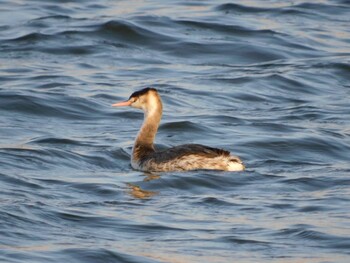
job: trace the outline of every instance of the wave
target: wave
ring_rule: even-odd
[[[229,12],[237,12],[246,14],[265,13],[272,15],[278,14],[279,15],[295,15],[302,16],[306,14],[327,14],[328,16],[330,10],[336,14],[345,14],[346,4],[341,2],[333,4],[327,3],[306,3],[294,4],[287,3],[283,4],[277,4],[271,7],[251,6],[241,4],[229,3],[223,4],[216,6],[216,10],[228,13]]]
[[[307,240],[313,242],[315,247],[320,247],[338,249],[348,249],[350,246],[350,239],[346,237],[332,235],[323,233],[319,231],[313,230],[308,226],[297,226],[294,228],[290,228],[281,230],[276,236],[287,236],[294,240],[300,240],[305,242]]]
[[[64,94],[50,93],[24,94],[17,92],[10,92],[6,91],[1,93],[0,100],[0,109],[12,113],[16,112],[19,113],[24,113],[28,115],[45,116],[46,118],[50,117],[68,119],[86,119],[95,118],[99,115],[104,114],[98,109],[102,106],[92,100],[88,101],[86,99],[64,95]],[[50,88],[65,85],[59,82],[57,83],[52,83],[45,88]]]
[[[120,169],[123,167],[128,166],[129,161],[129,157],[123,150],[115,151],[108,150],[97,152],[99,151],[89,152],[90,151],[75,150],[76,145],[66,144],[62,147],[52,148],[52,143],[46,149],[45,147],[28,149],[21,148],[1,148],[0,153],[2,157],[1,163],[2,167],[12,170],[14,168],[30,170],[42,169],[43,170],[49,170],[55,167],[75,169],[79,170],[82,166],[92,170],[96,168],[102,169]],[[23,160],[20,162],[16,162],[16,160]]]
[[[285,40],[280,33],[270,30],[254,30],[237,25],[229,25],[187,20],[166,20],[160,25],[152,29],[146,27],[149,17],[140,19],[139,24],[124,21],[113,20],[105,22],[100,25],[84,25],[79,27],[75,30],[68,30],[49,34],[47,33],[30,32],[22,36],[6,40],[3,46],[4,50],[13,51],[35,51],[43,53],[59,55],[81,55],[85,56],[89,55],[98,54],[109,48],[137,50],[144,48],[161,52],[163,56],[182,57],[190,57],[200,60],[203,55],[214,58],[220,56],[220,60],[246,60],[250,62],[257,62],[277,60],[287,58],[284,54],[290,50],[286,48],[282,51],[278,49],[266,48],[258,43],[249,41],[249,43],[242,43],[241,37],[246,39],[251,38],[272,41],[278,43],[285,42],[287,47],[310,51],[311,47],[302,45]],[[204,42],[199,42],[183,34],[174,34],[165,28],[170,26],[181,28],[195,30],[199,29],[204,31],[203,38],[210,32],[214,34]],[[237,43],[228,41],[228,37],[235,39]],[[228,56],[221,56],[222,53],[231,54]],[[233,52],[239,50],[239,53]],[[68,38],[69,44],[66,43]]]

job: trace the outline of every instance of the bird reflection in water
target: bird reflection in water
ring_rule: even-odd
[[[128,193],[133,197],[139,199],[146,199],[150,198],[159,193],[158,191],[154,191],[144,190],[139,186],[131,183],[128,183],[128,187],[129,189]],[[148,182],[160,178],[160,175],[159,175],[152,173],[147,173],[143,174],[145,175],[144,181]]]

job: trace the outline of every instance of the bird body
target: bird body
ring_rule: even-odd
[[[156,151],[154,147],[154,141],[162,115],[162,101],[156,89],[152,88],[146,88],[132,94],[127,101],[114,104],[111,106],[129,106],[144,110],[144,121],[137,136],[132,150],[131,163],[132,167],[137,170],[153,172],[172,171],[181,171],[202,169],[232,171],[241,171],[245,169],[244,165],[238,157],[230,155],[230,152],[220,149],[210,147],[198,144],[186,144],[174,147],[161,151]]]

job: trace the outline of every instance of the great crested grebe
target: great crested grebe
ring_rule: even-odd
[[[186,144],[170,148],[163,151],[156,151],[154,148],[154,141],[162,115],[162,101],[156,89],[152,88],[146,88],[135,92],[125,101],[111,105],[116,107],[125,106],[130,106],[144,111],[144,121],[137,136],[132,150],[131,163],[132,167],[137,170],[153,172],[172,171],[178,171],[204,169],[214,170],[235,171],[241,171],[246,168],[238,157],[230,155],[230,152],[224,150],[196,144]]]

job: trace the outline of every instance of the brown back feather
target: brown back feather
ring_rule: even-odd
[[[190,155],[196,155],[208,158],[212,158],[220,156],[229,156],[230,152],[220,149],[210,147],[198,144],[186,144],[184,145],[176,146],[163,151],[157,152],[153,152],[152,154],[148,155],[145,161],[152,159],[156,160],[155,161],[160,163],[169,161],[174,159],[179,158]]]

